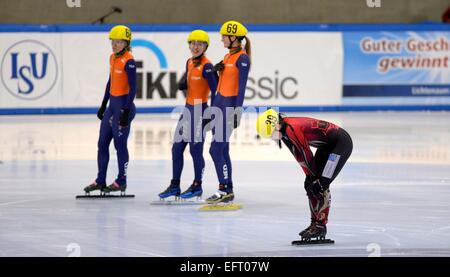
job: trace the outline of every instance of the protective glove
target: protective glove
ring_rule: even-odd
[[[102,120],[104,115],[105,110],[106,112],[107,101],[103,101],[99,109],[98,108],[97,117],[101,120]]]
[[[224,68],[224,64],[222,60],[219,63],[215,64],[213,68],[214,72],[219,72],[223,70]]]
[[[129,123],[128,121],[129,119],[129,115],[130,109],[122,109],[121,112],[119,119],[119,126],[122,127],[127,127]]]
[[[239,127],[242,115],[242,110],[243,109],[240,108],[236,109],[236,110],[234,114],[234,119],[233,126],[235,130],[238,126]]]
[[[178,84],[178,89],[181,90],[186,90],[188,88],[187,83],[187,72],[185,72],[182,77]]]
[[[305,189],[308,195],[313,195],[311,196],[322,198],[324,194],[325,190],[320,181],[317,177],[309,176],[307,176],[305,182]]]

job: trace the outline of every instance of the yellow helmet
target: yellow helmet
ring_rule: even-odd
[[[116,25],[118,26],[114,26],[110,31],[109,35],[109,39],[114,40],[122,40],[131,41],[132,35],[131,31],[127,26],[121,25]]]
[[[198,41],[205,42],[209,47],[209,38],[208,33],[202,30],[195,30],[191,32],[188,37],[188,43],[190,43],[192,41]]]
[[[222,26],[220,30],[220,34],[225,35],[233,36],[242,37],[246,36],[248,32],[245,26],[242,24],[236,21],[226,21]]]
[[[259,136],[263,138],[268,138],[273,134],[275,127],[275,123],[276,125],[279,121],[279,116],[277,112],[273,109],[269,109],[263,113],[257,118],[256,125],[256,129]]]

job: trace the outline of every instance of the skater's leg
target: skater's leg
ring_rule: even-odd
[[[348,133],[344,129],[340,129],[338,135],[338,141],[335,146],[331,151],[331,152],[328,156],[326,163],[323,168],[321,172],[320,183],[324,189],[328,189],[331,183],[332,183],[339,173],[352,153],[353,145],[352,140]]]
[[[112,119],[113,115],[111,110],[109,107],[104,114],[104,116],[101,122],[98,143],[97,164],[98,162],[98,173],[97,177],[95,181],[98,184],[106,184],[106,179],[107,169],[109,161],[109,146],[113,138],[112,123]]]
[[[326,164],[329,157],[330,153],[332,153],[332,148],[328,148],[323,146],[319,147],[318,147],[313,157],[311,165],[313,170],[317,176],[320,176]]]
[[[127,182],[126,178],[127,176],[127,170],[129,159],[129,154],[127,144],[128,139],[130,131],[132,121],[135,115],[135,110],[134,105],[130,110],[130,114],[128,126],[126,127],[119,126],[119,113],[114,114],[118,119],[113,118],[113,128],[114,145],[117,152],[118,164],[119,171],[115,183],[121,186],[126,186]]]
[[[224,147],[223,154],[224,160],[227,166],[229,177],[227,185],[232,185],[232,165],[229,150],[229,142],[226,142],[226,146]]]
[[[184,164],[184,156],[183,154],[187,145],[187,142],[183,141],[179,142],[177,142],[173,143],[172,148],[172,171],[173,171],[172,175],[172,179],[175,180],[180,180]]]
[[[191,142],[190,144],[189,142],[190,149],[190,153],[192,157],[194,166],[195,177],[194,178],[195,181],[202,181],[204,169],[205,167],[205,161],[203,155],[203,147],[204,143],[202,142]]]
[[[312,221],[313,221],[320,224],[326,225],[328,221],[328,217],[330,208],[331,200],[331,195],[329,189],[328,189],[321,195],[312,195],[314,194],[308,192],[309,208],[310,208],[311,216]]]
[[[190,137],[194,139],[189,142],[190,149],[190,153],[192,157],[194,166],[194,170],[195,174],[194,180],[201,183],[203,176],[204,169],[205,165],[205,161],[203,155],[204,138],[203,133],[203,120],[202,115],[207,106],[206,103],[200,105],[196,105],[191,108],[192,120],[191,128],[192,132]]]
[[[184,165],[184,152],[187,145],[190,139],[187,133],[189,130],[189,125],[187,120],[189,120],[190,116],[188,113],[190,111],[188,109],[184,109],[183,113],[178,120],[173,139],[172,150],[172,180],[175,180],[179,182]]]
[[[219,182],[219,190],[213,195],[206,200],[208,203],[212,204],[222,202],[228,202],[234,200],[234,195],[232,185],[230,181],[229,171],[228,170],[228,166],[224,157],[224,150],[227,146],[228,142],[221,142],[213,141],[210,148],[210,153],[213,159],[215,166]]]
[[[193,142],[189,143],[190,147],[190,152],[193,160],[195,176],[192,185],[185,191],[181,194],[181,198],[186,199],[194,197],[201,197],[203,192],[202,187],[202,181],[205,163],[203,156],[203,142]]]
[[[310,189],[307,193],[309,202],[309,206],[311,214],[311,225],[298,234],[303,238],[308,240],[312,238],[325,238],[327,231],[326,225],[328,221],[328,217],[330,208],[331,197],[329,189],[326,189],[322,194],[318,195],[313,194]],[[309,181],[306,179],[305,183]]]
[[[312,163],[312,167],[314,172],[319,173],[317,172],[322,172],[324,168],[331,150],[325,147],[318,147],[313,158]],[[305,179],[305,189],[307,193],[310,205],[311,219],[311,224],[315,223],[317,219],[317,217],[316,213],[312,207],[311,202],[316,202],[315,198],[313,194],[314,193],[309,193],[310,188],[311,190],[312,182],[314,181],[314,177],[312,176],[307,176]]]
[[[172,178],[168,187],[162,192],[157,195],[162,199],[174,196],[177,198],[179,197],[181,192],[180,185],[180,179],[184,164],[184,152],[188,142],[189,137],[188,139],[185,133],[188,129],[183,115],[187,112],[186,108],[178,121],[176,128],[172,146]]]
[[[315,221],[325,225],[327,223],[331,199],[331,195],[329,189],[331,183],[336,177],[346,162],[352,151],[352,142],[350,137],[345,130],[340,129],[338,140],[335,146],[331,149],[325,148],[320,148],[317,150],[313,160],[313,165],[315,170],[320,173],[319,176],[320,185],[324,193],[319,194],[315,193],[313,188],[317,184],[313,184],[315,177],[307,176],[305,180],[305,189],[307,192],[312,217]]]
[[[218,178],[219,183],[222,184],[226,184],[230,183],[229,180],[229,175],[228,166],[225,159],[224,154],[224,150],[227,146],[228,143],[224,142],[221,142],[213,141],[210,148],[209,152],[214,162],[215,167]]]

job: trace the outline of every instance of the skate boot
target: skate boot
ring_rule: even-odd
[[[94,181],[93,183],[89,185],[84,188],[85,193],[88,194],[92,191],[98,190],[102,191],[106,186],[106,184],[98,184]]]
[[[181,190],[180,189],[180,181],[178,180],[171,180],[171,183],[167,189],[161,193],[159,195],[160,198],[163,199],[167,198],[171,196],[175,196],[175,200],[176,198],[177,200],[180,195]]]
[[[203,192],[201,184],[203,183],[200,181],[194,181],[192,185],[185,191],[182,193],[180,197],[183,199],[187,199],[195,197],[201,198]]]
[[[314,219],[311,219],[311,224],[309,226],[299,233],[299,236],[303,237],[304,235],[305,234],[309,231],[310,227],[311,229],[313,225],[317,223],[316,222]]]
[[[234,199],[234,195],[232,187],[233,186],[220,184],[219,186],[219,190],[213,195],[207,199],[206,200],[207,203],[210,204],[227,203],[233,200]]]
[[[124,193],[127,187],[127,184],[121,185],[116,182],[115,182],[110,185],[104,188],[102,191],[105,193],[120,191],[122,193]]]
[[[310,228],[304,233],[300,236],[303,237],[300,239],[310,241],[308,240],[315,239],[324,240],[327,233],[327,230],[326,225],[322,224],[315,222],[317,223],[312,224]]]

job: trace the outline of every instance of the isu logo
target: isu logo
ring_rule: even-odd
[[[30,40],[24,40],[14,44],[5,51],[1,63],[1,79],[3,85],[9,93],[18,98],[29,100],[37,99],[50,92],[56,83],[58,76],[57,62],[54,54],[48,46],[38,41]]]

